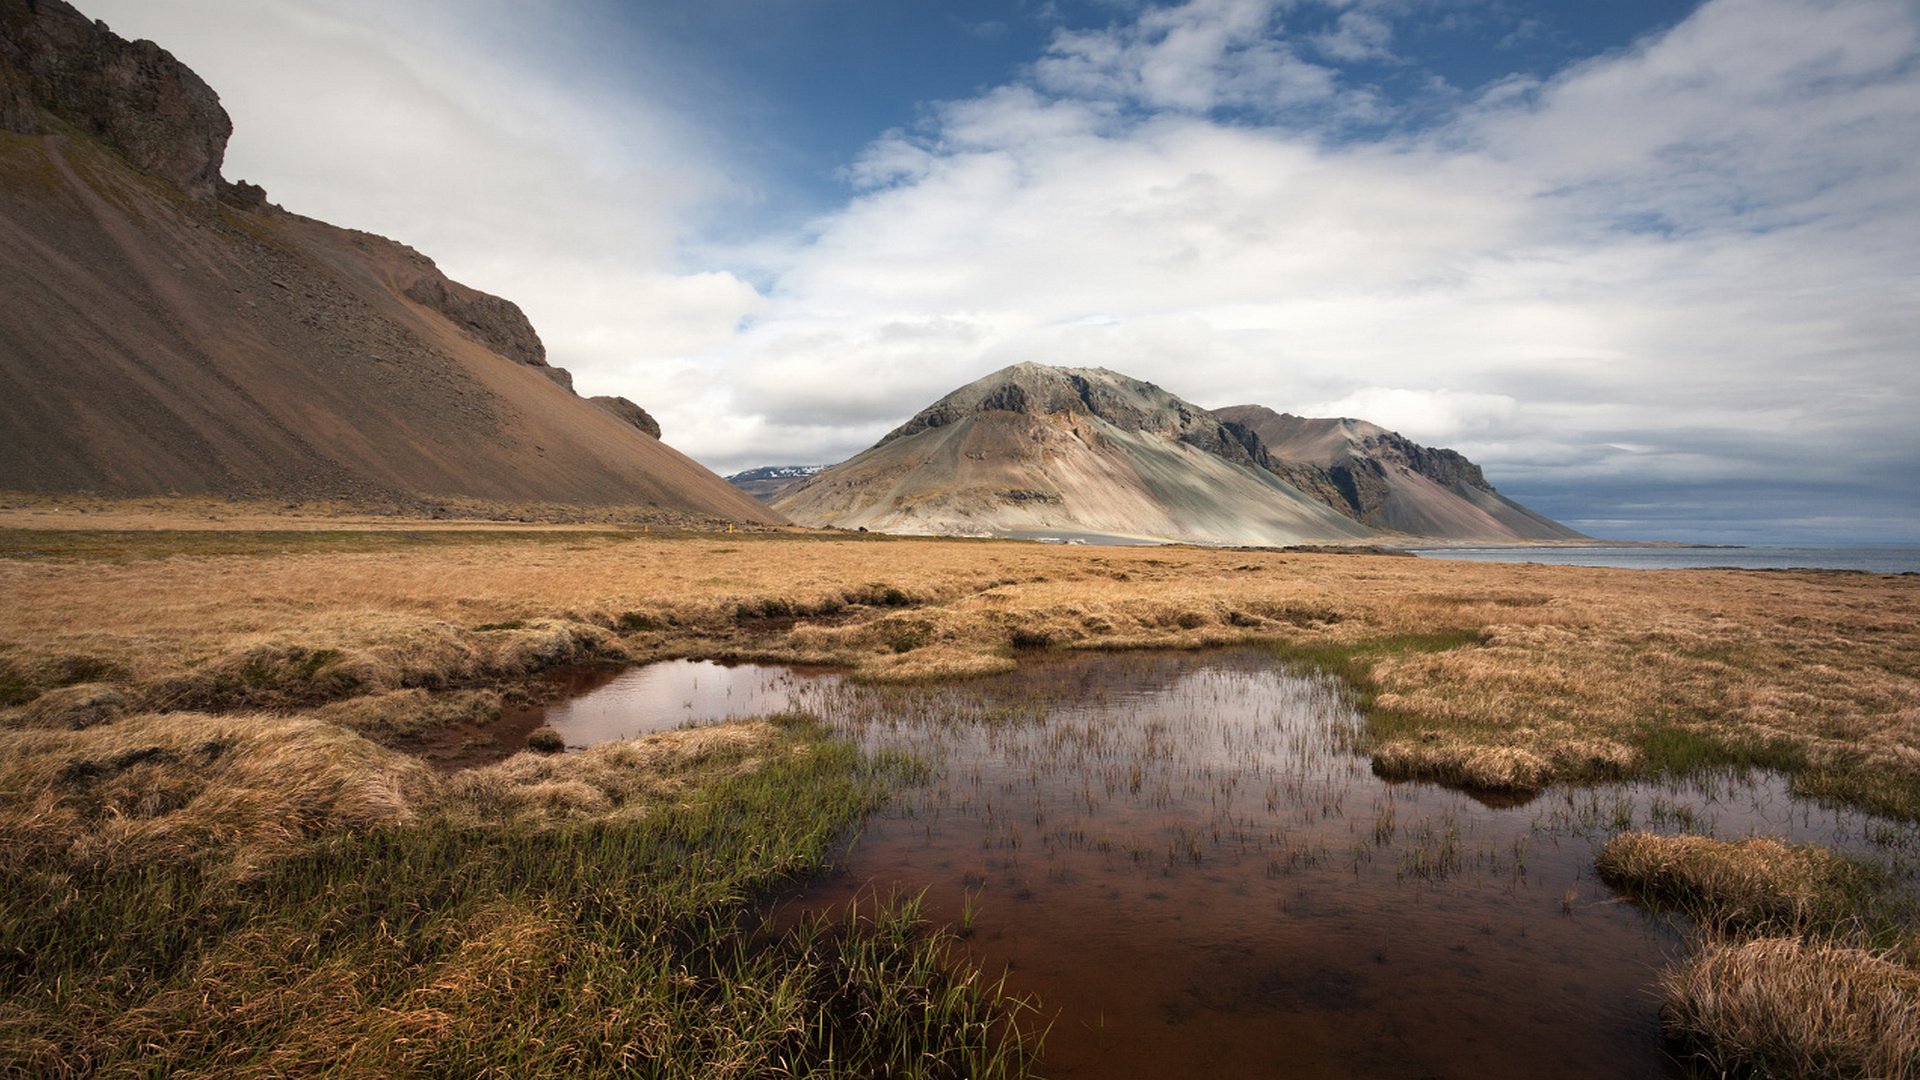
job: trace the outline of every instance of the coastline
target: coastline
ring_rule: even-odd
[[[1749,570],[1754,571],[1801,570],[1892,575],[1920,573],[1920,544],[1747,544],[1743,545],[1621,542],[1579,544],[1557,543],[1539,544],[1423,544],[1406,546],[1400,549],[1422,558],[1441,560],[1562,565],[1633,569]]]

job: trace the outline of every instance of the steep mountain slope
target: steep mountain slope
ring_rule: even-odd
[[[1266,449],[1266,467],[1304,492],[1357,521],[1379,529],[1442,539],[1511,541],[1577,539],[1583,535],[1500,495],[1484,478],[1479,467],[1453,450],[1426,448],[1398,434],[1362,420],[1302,418],[1255,405],[1224,407],[1215,413],[1230,426],[1253,437],[1249,442]]]
[[[779,517],[649,434],[644,411],[623,402],[605,407],[574,395],[567,373],[548,365],[538,336],[516,305],[448,280],[430,260],[402,244],[294,215],[268,204],[260,188],[219,178],[229,122],[211,89],[157,45],[125,42],[58,0],[0,0],[0,332],[0,489],[128,495],[183,493],[392,500],[444,497],[602,505],[641,505],[732,520],[774,522]]]
[[[1002,370],[950,393],[855,458],[823,471],[777,498],[773,506],[801,523],[904,533],[960,535],[1027,535],[1057,533],[1253,544],[1355,540],[1371,530],[1305,496],[1257,464],[1238,438],[1211,414],[1154,386],[1100,368],[1056,368],[1026,362]]]

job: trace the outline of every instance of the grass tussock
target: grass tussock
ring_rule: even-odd
[[[7,720],[6,726],[23,728],[80,729],[111,721],[131,705],[128,693],[112,684],[87,682],[50,689],[32,698],[25,706],[15,710]]]
[[[80,651],[53,651],[38,656],[22,655],[18,648],[0,645],[0,709],[24,705],[49,692],[78,685],[99,685],[108,680],[124,676],[124,671],[111,660]]]
[[[522,757],[442,783],[419,765],[330,724],[256,717],[133,717],[102,730],[14,733],[9,738],[67,741],[25,748],[42,772],[6,775],[4,791],[39,791],[37,817],[8,818],[9,857],[0,866],[0,1071],[51,1077],[126,1073],[239,1077],[335,1072],[359,1075],[978,1076],[1019,1076],[1031,1064],[1036,1038],[1019,1026],[1023,1008],[952,956],[950,938],[924,925],[913,902],[896,902],[778,932],[756,914],[772,891],[819,868],[849,826],[917,772],[911,761],[867,758],[796,720],[672,733],[561,758]],[[301,798],[327,782],[302,778],[330,766],[365,780],[369,763],[411,763],[385,806]],[[136,807],[187,784],[186,801],[152,816],[174,822],[171,837],[114,841],[129,800]],[[267,856],[245,824],[285,814],[301,825]],[[249,873],[227,873],[227,857],[251,853]],[[239,833],[188,836],[217,820]],[[60,774],[88,776],[78,794]]]
[[[812,752],[808,744],[792,744],[769,722],[718,725],[664,733],[653,738],[607,742],[570,755],[520,754],[494,765],[461,771],[448,778],[448,802],[460,817],[546,825],[568,820],[607,819],[643,814],[681,798],[691,786],[713,782],[717,778],[750,774],[764,766],[770,754]]]
[[[1667,1032],[1710,1075],[1789,1077],[1920,1077],[1920,945],[1913,896],[1880,870],[1819,847],[1755,838],[1732,842],[1700,837],[1626,833],[1613,837],[1598,855],[1597,868],[1604,879],[1650,907],[1680,911],[1696,921],[1694,954],[1662,975]]]
[[[1429,731],[1414,739],[1398,739],[1372,743],[1375,772],[1390,779],[1420,779],[1473,790],[1506,793],[1532,793],[1555,781],[1594,781],[1618,779],[1634,774],[1642,760],[1637,750],[1601,736],[1580,736],[1571,731],[1529,730],[1518,734],[1518,745],[1496,744]]]
[[[1472,789],[1499,792],[1536,792],[1555,776],[1549,762],[1526,748],[1484,744],[1436,735],[1426,740],[1386,742],[1373,750],[1374,769],[1388,779],[1425,780]]]
[[[1602,878],[1651,905],[1679,910],[1712,929],[1768,933],[1830,930],[1844,926],[1861,907],[1861,894],[1874,888],[1880,879],[1871,869],[1816,845],[1796,845],[1762,837],[1730,842],[1692,835],[1670,836],[1633,832],[1616,835],[1603,847],[1595,862]]]
[[[493,689],[431,691],[417,688],[374,693],[331,702],[307,713],[315,719],[335,724],[379,741],[404,740],[461,723],[484,723],[498,718],[504,707],[503,694]]]
[[[92,873],[216,860],[239,870],[260,865],[318,835],[409,820],[434,789],[434,777],[421,761],[380,747],[338,726],[306,718],[150,712],[84,730],[27,730],[0,732],[0,851],[8,860]]]
[[[330,620],[296,636],[274,635],[239,645],[181,672],[157,680],[144,695],[159,707],[178,709],[228,709],[310,705],[410,688],[438,688],[519,677],[561,665],[625,658],[627,654],[616,635],[604,627],[563,619],[534,619],[469,630],[444,622],[374,615]]]
[[[1735,943],[1711,943],[1663,976],[1666,1027],[1707,1075],[1896,1080],[1920,1078],[1920,973],[1880,953],[1840,944],[1774,937]]]

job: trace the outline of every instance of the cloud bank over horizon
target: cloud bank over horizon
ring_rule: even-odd
[[[1204,406],[1256,403],[1307,415],[1355,415],[1472,456],[1504,492],[1595,535],[1716,540],[1919,536],[1920,200],[1910,169],[1920,138],[1920,10],[1904,0],[1709,0],[1624,47],[1466,87],[1437,74],[1416,43],[1437,25],[1491,16],[1475,0],[1192,0],[1050,27],[1039,52],[966,95],[902,109],[908,119],[846,155],[843,194],[796,227],[741,228],[783,182],[685,93],[623,81],[582,51],[618,6],[577,3],[578,25],[532,20],[517,5],[425,3],[400,16],[371,4],[267,0],[202,24],[213,0],[105,1],[87,9],[172,49],[221,91],[237,125],[230,175],[251,175],[290,208],[415,243],[457,277],[519,301],[585,393],[624,393],[660,417],[669,442],[717,470],[846,458],[948,390],[1018,360],[1106,367],[1155,382]]]

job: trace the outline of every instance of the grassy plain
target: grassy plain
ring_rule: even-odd
[[[835,663],[873,681],[938,679],[1007,669],[1032,649],[1193,648],[1255,641],[1347,676],[1370,716],[1364,749],[1385,774],[1523,793],[1551,784],[1757,765],[1784,770],[1803,793],[1920,821],[1920,578],[1815,572],[1644,572],[1261,550],[1077,547],[759,531],[729,534],[588,522],[547,526],[372,520],[172,507],[93,507],[82,517],[40,504],[0,514],[0,844],[9,866],[7,931],[0,1050],[16,1066],[80,1052],[95,1067],[162,1036],[258,1022],[279,1033],[348,1016],[412,1017],[438,1035],[364,1019],[326,1036],[365,1049],[369,1068],[464,1067],[479,1054],[549,1072],[665,1052],[633,1034],[656,1023],[786,1032],[753,1050],[703,1043],[665,1061],[817,1060],[817,1036],[789,1031],[778,1010],[734,1017],[719,985],[821,987],[768,958],[803,956],[807,972],[839,971],[889,941],[920,956],[927,1015],[952,1020],[938,1037],[1012,1069],[1021,1052],[994,1022],[993,988],[937,971],[938,941],[891,914],[799,943],[745,949],[739,933],[688,933],[674,911],[650,929],[580,917],[584,883],[531,869],[617,858],[637,867],[631,889],[686,895],[695,925],[738,928],[757,890],[818,863],[835,831],[859,816],[887,763],[858,763],[799,727],[758,730],[687,770],[668,761],[519,758],[448,779],[402,751],[423,732],[455,718],[493,713],[542,668],[687,656]],[[641,942],[671,942],[692,986],[680,997],[672,964],[658,968],[661,1010],[609,1033],[553,1032],[454,1008],[433,989],[466,970],[510,1013],[542,995],[600,992]],[[744,807],[766,777],[799,761],[819,797],[804,858],[769,868],[754,844],[716,856],[713,881],[662,886],[654,850],[690,851],[712,842],[706,800]],[[204,1042],[165,1051],[206,1072],[233,1066],[233,1049]],[[100,936],[159,895],[174,915],[134,922],[133,947]],[[398,884],[377,898],[339,900],[343,884],[388,873]],[[267,956],[304,956],[281,983],[257,984]],[[373,992],[337,985],[355,970],[386,972]],[[1805,964],[1831,964],[1819,938],[1798,939]],[[297,1057],[246,1060],[260,1073],[299,1066]],[[1869,957],[1912,975],[1910,952]],[[742,809],[750,837],[775,825]],[[33,922],[43,906],[76,924]]]

